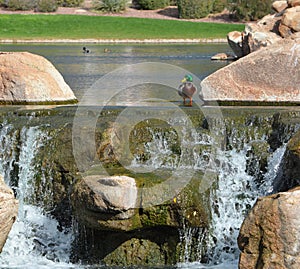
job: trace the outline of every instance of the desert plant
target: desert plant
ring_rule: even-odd
[[[145,10],[155,10],[157,9],[164,8],[170,5],[170,0],[136,0],[138,7]]]
[[[127,1],[125,0],[94,0],[93,3],[93,8],[97,10],[100,10],[104,12],[110,12],[115,13],[123,11],[126,9]]]
[[[4,4],[5,4],[6,7],[12,10],[29,10],[33,9],[36,5],[36,0],[6,0]]]
[[[213,13],[217,13],[222,12],[227,6],[227,2],[229,1],[225,0],[214,0],[212,6],[212,8],[211,12]]]
[[[35,11],[40,12],[52,12],[56,11],[58,7],[57,2],[56,0],[38,0],[37,3],[37,7],[36,5]]]
[[[177,4],[178,6],[179,17],[181,18],[188,19],[196,19],[205,17],[210,13],[212,12],[213,8],[213,4],[214,0],[178,0]]]
[[[77,7],[81,5],[84,1],[85,0],[57,0],[57,2],[58,6],[69,7]]]
[[[257,20],[270,13],[272,10],[271,5],[272,7],[272,0],[263,0],[258,3],[256,0],[229,0],[229,8],[230,10],[238,20],[250,21]]]

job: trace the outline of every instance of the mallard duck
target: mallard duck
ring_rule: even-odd
[[[88,48],[84,47],[83,48],[83,53],[90,53],[90,50]]]
[[[196,86],[193,83],[193,77],[190,75],[185,75],[184,79],[181,82],[183,83],[179,86],[178,93],[181,97],[182,97],[184,101],[184,106],[186,103],[186,99],[188,99],[190,100],[189,105],[192,106],[192,98],[195,93],[197,90]]]

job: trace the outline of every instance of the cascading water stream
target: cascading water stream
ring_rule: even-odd
[[[257,182],[256,177],[247,173],[248,152],[251,148],[251,142],[264,142],[266,139],[265,135],[259,135],[259,132],[255,131],[253,137],[244,131],[239,134],[237,130],[233,129],[228,143],[234,145],[233,149],[218,149],[215,154],[215,163],[214,172],[218,175],[217,186],[211,189],[210,208],[211,206],[211,222],[208,237],[197,228],[184,227],[178,231],[183,248],[178,267],[183,268],[237,268],[239,253],[237,242],[238,233],[243,220],[248,211],[253,205],[258,197],[272,193],[272,183],[278,171],[278,167],[285,151],[285,144],[269,155],[268,162],[267,171],[262,182]],[[166,136],[159,133],[152,132],[152,141],[146,144],[145,148],[153,158],[143,162],[137,157],[131,165],[151,166],[157,168],[164,166],[169,169],[174,169],[179,162],[168,145]],[[203,170],[207,167],[211,152],[210,148],[214,139],[205,133],[191,133],[183,128],[183,137],[188,136],[189,146],[194,148],[193,154],[184,165],[189,168],[192,167],[196,170]],[[200,262],[204,255],[207,260],[207,264],[201,264]],[[203,248],[203,242],[207,246],[206,254]],[[259,167],[255,167],[252,169],[259,169]],[[198,245],[194,246],[197,240]],[[196,247],[197,250],[191,250]],[[190,256],[193,251],[193,257]],[[194,258],[195,262],[191,262]]]
[[[72,239],[72,234],[65,231],[59,231],[57,221],[49,216],[40,206],[34,204],[34,194],[35,174],[42,171],[36,171],[34,160],[36,154],[38,150],[48,138],[38,127],[22,128],[21,131],[15,130],[12,125],[7,124],[3,124],[0,133],[1,148],[0,157],[0,171],[5,177],[5,181],[15,190],[16,196],[19,201],[19,211],[17,219],[13,226],[11,232],[0,257],[0,268],[40,268],[44,266],[48,268],[57,266],[61,267],[68,265]]]
[[[4,176],[6,181],[14,190],[19,201],[19,214],[0,257],[0,268],[81,268],[79,264],[70,264],[71,248],[73,240],[73,235],[72,231],[58,229],[59,223],[50,216],[36,200],[34,191],[36,173],[42,182],[51,181],[35,163],[35,159],[38,151],[49,138],[47,134],[38,127],[24,127],[20,130],[15,129],[13,125],[3,122],[0,128],[0,171]],[[246,172],[247,162],[247,153],[253,141],[264,141],[266,137],[257,135],[247,138],[245,133],[232,132],[229,141],[235,147],[224,149],[218,149],[215,156],[216,162],[215,172],[218,176],[218,181],[211,194],[210,206],[214,209],[211,213],[212,217],[208,236],[203,228],[192,228],[185,226],[178,232],[183,247],[178,268],[237,268],[237,260],[239,253],[236,240],[240,226],[246,213],[251,207],[258,196],[264,195],[272,192],[272,183],[285,149],[284,145],[271,154],[268,160],[268,170],[264,175],[264,180],[258,184],[253,177]],[[199,170],[203,170],[207,167],[210,156],[213,139],[207,131],[197,132],[182,128],[182,137],[186,147],[190,147],[190,158],[183,163],[169,141],[176,136],[171,129],[171,135],[158,131],[149,130],[153,139],[145,144],[145,148],[151,158],[143,162],[137,155],[132,166],[150,166],[155,169],[160,168],[171,170],[176,168],[179,162],[184,168]],[[41,195],[48,196],[47,200],[51,200],[52,193],[45,192]],[[178,125],[184,126],[184,122],[179,119]],[[206,263],[199,263],[205,255]]]
[[[247,161],[247,144],[244,149],[240,151],[234,150],[223,152],[219,152],[220,169],[218,172],[219,176],[218,181],[217,188],[213,190],[211,202],[212,214],[211,232],[209,243],[210,261],[212,264],[229,263],[233,263],[238,260],[239,254],[237,243],[238,234],[243,220],[248,211],[253,205],[258,197],[266,195],[270,192],[270,189],[277,172],[274,166],[279,164],[285,150],[285,145],[274,152],[270,157],[268,161],[268,172],[264,178],[263,182],[258,184],[253,176],[246,173]]]

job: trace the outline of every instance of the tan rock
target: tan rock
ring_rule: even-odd
[[[242,58],[219,70],[204,79],[201,83],[202,91],[205,102],[214,101],[262,102],[277,102],[300,103],[300,75],[299,70],[300,44],[294,41],[289,41],[285,40],[252,53]]]
[[[300,268],[300,247],[299,243],[300,233],[300,217],[299,213],[300,199],[300,189],[299,187],[289,192],[284,192],[258,199],[256,203],[244,221],[242,225],[238,239],[238,244],[241,251],[239,265],[239,269],[250,269],[254,268],[267,269],[271,268],[292,269]]]
[[[289,27],[285,25],[280,22],[279,27],[278,29],[281,36],[281,37],[286,38],[290,37],[293,33],[292,32],[290,27],[289,29]]]
[[[276,14],[269,14],[260,19],[257,23],[250,22],[246,24],[245,31],[248,32],[257,32],[255,31],[262,32],[267,32],[265,33],[272,32],[278,35],[278,33],[276,30],[276,26],[281,19],[283,17]]]
[[[0,103],[16,104],[21,103],[33,103],[37,104],[42,103],[48,104],[49,103],[75,103],[76,98],[73,92],[65,82],[62,76],[48,60],[41,56],[25,52],[1,52],[0,57]]]
[[[300,31],[300,7],[297,6],[297,7],[290,8],[285,11],[282,17],[281,22],[284,25],[292,29],[292,30],[297,32]]]
[[[287,0],[287,3],[289,7],[291,7],[300,6],[300,0]]]
[[[247,39],[246,40],[243,32],[233,31],[231,32],[229,32],[227,36],[227,40],[229,45],[237,57],[240,58],[250,53],[249,48],[246,46],[248,42],[247,43]],[[247,38],[247,36],[245,37]]]
[[[211,59],[212,60],[234,60],[237,58],[232,55],[225,53],[219,53],[217,54],[212,56]]]
[[[227,38],[228,43],[231,48],[237,57],[240,58],[251,53],[260,49],[260,48],[268,46],[274,44],[282,39],[279,35],[278,26],[281,17],[273,15],[267,15],[259,21],[255,23],[247,23],[245,26],[245,30],[242,32],[235,31],[228,33]]]
[[[134,178],[123,176],[104,176],[93,175],[85,177],[78,183],[72,196],[73,205],[77,214],[83,223],[89,227],[98,229],[103,228],[126,230],[130,230],[131,224],[131,220],[127,220],[133,216],[137,201],[137,187]]]
[[[287,1],[276,1],[272,3],[272,7],[275,11],[279,13],[280,12],[281,12],[287,8],[288,6]]]
[[[247,35],[248,36],[247,45],[249,47],[249,51],[252,52],[259,50],[261,48],[274,44],[282,39],[278,34],[278,32],[275,26],[280,19],[280,18],[276,17],[273,15],[266,15],[266,16],[256,23],[250,23],[246,24],[245,29],[245,35]]]
[[[2,176],[0,176],[0,231],[1,229],[0,238],[0,252],[1,252],[4,245],[14,222],[16,219],[18,212],[18,202],[15,198],[12,190],[5,184]]]

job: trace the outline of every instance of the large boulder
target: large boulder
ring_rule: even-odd
[[[136,207],[137,193],[137,189],[135,181],[133,178],[125,176],[100,176],[92,175],[83,178],[77,185],[73,197],[73,204],[78,216],[84,224],[91,228],[100,229],[119,230],[130,230],[132,222],[127,220],[133,215],[133,211]]]
[[[64,80],[62,76],[52,64],[47,60],[44,57],[26,52],[0,52],[0,103],[5,104],[44,104],[67,103],[72,103],[76,102],[76,98],[73,92]]]
[[[291,7],[300,6],[300,1],[298,0],[287,0],[287,3],[289,7]]]
[[[239,269],[251,269],[255,268],[266,269],[270,268],[293,269],[300,268],[300,250],[299,246],[300,228],[300,217],[299,213],[300,199],[300,188],[296,188],[288,192],[284,192],[258,199],[258,200],[243,223],[240,232],[238,239],[238,244],[241,251],[239,263]]]
[[[281,20],[281,24],[284,25],[289,28],[294,32],[299,32],[300,30],[300,7],[298,6],[294,7],[293,7],[286,10],[283,15]]]
[[[272,3],[272,7],[274,11],[279,12],[281,12],[285,10],[288,6],[288,4],[286,0],[281,0],[283,1],[275,1]]]
[[[234,102],[262,103],[266,102],[277,103],[300,103],[300,81],[299,64],[298,60],[300,56],[300,45],[295,41],[289,41],[285,40],[284,42],[278,42],[273,45],[252,53],[242,58],[219,70],[204,79],[201,83],[202,91],[205,102],[218,101],[227,103]]]
[[[14,222],[16,219],[18,212],[18,202],[15,198],[12,190],[5,184],[2,176],[0,176],[0,231],[1,229],[0,238],[0,254]]]

